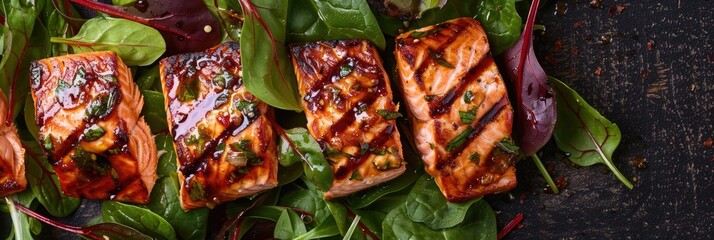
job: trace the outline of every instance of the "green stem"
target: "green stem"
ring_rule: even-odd
[[[557,187],[546,169],[538,156],[534,153],[535,154],[530,155],[540,172],[541,174],[544,178],[553,192],[554,193],[559,195],[559,191]]]
[[[633,185],[617,168],[612,161],[611,161],[607,159],[602,151],[597,151],[604,160],[604,163],[615,175],[624,185],[630,189],[633,189]],[[599,146],[598,149],[600,149]]]

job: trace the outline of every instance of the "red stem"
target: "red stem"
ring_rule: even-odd
[[[523,217],[524,217],[522,213],[520,213],[513,219],[500,231],[499,232],[497,236],[497,239],[501,239],[507,235],[510,232],[522,221]]]
[[[516,88],[518,92],[516,95],[516,99],[518,104],[522,104],[521,96],[522,90],[523,75],[526,61],[529,54],[532,41],[531,41],[534,23],[539,3],[539,0],[534,0],[531,5],[523,34],[523,39],[520,53],[519,66],[518,64],[516,83]]]
[[[67,225],[63,223],[50,219],[35,212],[27,208],[19,203],[15,201],[15,208],[27,215],[36,219],[52,226],[66,231],[84,236],[88,233],[86,231],[79,227]]]
[[[27,31],[24,34],[27,42],[24,45],[20,55],[17,62],[18,66],[15,68],[15,72],[12,80],[9,92],[9,100],[8,113],[6,119],[6,125],[11,125],[13,121],[15,105],[16,96],[15,95],[15,89],[17,80],[19,76],[20,69],[21,69],[19,65],[23,62],[25,56],[29,45],[29,38],[27,35]]]
[[[283,140],[285,140],[293,151],[299,155],[303,161],[309,165],[312,169],[312,166],[308,160],[306,158],[299,150],[296,146],[288,137],[284,130],[274,119],[274,117],[268,117],[274,129],[276,130]]]
[[[359,220],[358,224],[362,232],[368,235],[371,239],[375,240],[379,240],[379,236],[378,238],[374,233],[369,230],[369,228],[360,221]],[[356,216],[356,215],[348,206],[347,209],[349,218],[350,216],[353,220]]]
[[[149,19],[136,16],[125,13],[120,8],[110,5],[88,0],[69,0],[78,4],[91,9],[104,13],[108,14],[115,17],[119,17],[136,22],[155,28],[159,30],[176,34],[181,36],[187,39],[192,39],[192,37],[187,33],[165,25],[153,22],[154,19]]]
[[[269,194],[266,192],[259,197],[248,207],[242,211],[237,215],[224,224],[216,236],[215,240],[220,240],[224,239],[225,235],[229,230],[231,226],[236,225],[236,228],[239,229],[242,223],[242,219],[246,212],[263,203]],[[239,230],[235,230],[234,233],[239,233]],[[237,236],[237,234],[233,237]]]

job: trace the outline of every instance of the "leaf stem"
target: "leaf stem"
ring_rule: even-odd
[[[502,230],[498,232],[497,239],[501,239],[507,235],[509,233],[522,221],[524,215],[522,213],[518,213],[516,217],[509,222]]]
[[[89,238],[96,237],[89,234],[86,231],[79,227],[69,225],[53,220],[35,212],[27,208],[21,204],[17,202],[11,201],[6,198],[6,200],[10,206],[29,216],[47,224],[59,229],[84,236]],[[92,238],[95,239],[102,239],[100,238]]]
[[[550,188],[555,194],[559,194],[559,190],[551,177],[538,156],[535,153],[530,155],[530,156],[533,160],[541,174],[548,184]]]
[[[624,185],[630,189],[633,189],[633,185],[617,168],[612,161],[607,158],[606,157],[603,152],[601,148],[596,143],[596,148],[598,153],[602,158],[604,163],[615,175]],[[590,134],[589,131],[588,134]]]

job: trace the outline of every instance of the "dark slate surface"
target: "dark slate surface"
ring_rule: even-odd
[[[603,166],[581,168],[569,167],[551,144],[542,151],[543,160],[555,170],[556,178],[563,176],[568,184],[560,195],[545,194],[542,190],[546,185],[529,159],[518,164],[519,188],[511,193],[512,200],[505,194],[487,198],[499,213],[499,227],[519,213],[525,214],[521,228],[509,233],[509,239],[714,239],[714,148],[705,146],[706,139],[714,137],[714,20],[711,1],[662,0],[658,1],[603,1],[602,8],[592,9],[589,1],[566,0],[559,3],[568,6],[564,15],[555,15],[557,1],[550,1],[539,13],[536,23],[545,25],[547,30],[536,43],[538,56],[547,73],[561,79],[577,91],[592,105],[613,122],[618,124],[623,134],[622,141],[614,157],[617,166],[627,177],[636,178],[634,190],[628,190]],[[647,169],[636,168],[631,160],[645,158]],[[602,36],[612,36],[609,44],[602,44]],[[618,14],[618,6],[625,8]],[[595,72],[600,68],[599,77]]]

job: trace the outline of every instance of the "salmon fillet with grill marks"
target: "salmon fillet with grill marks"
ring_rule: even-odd
[[[509,147],[513,111],[508,99],[504,82],[489,51],[489,47],[486,35],[478,22],[470,18],[460,18],[420,29],[403,33],[396,38],[397,43],[395,51],[402,90],[409,112],[416,141],[416,146],[422,157],[427,172],[434,177],[445,197],[451,202],[462,201],[510,189],[516,186],[516,179],[514,163],[516,154]]]
[[[6,124],[6,120],[9,108],[7,99],[2,91],[0,91],[0,176],[0,197],[10,195],[14,193],[19,192],[25,189],[27,184],[25,176],[25,166],[24,157],[25,151],[19,138],[17,132],[17,130],[13,124]]]
[[[63,192],[70,196],[92,199],[108,199],[126,202],[145,204],[149,202],[149,195],[156,179],[157,151],[153,136],[144,120],[139,116],[143,105],[143,98],[132,78],[129,70],[114,52],[96,52],[55,57],[36,61],[31,64],[31,87],[41,144],[59,179]]]
[[[388,78],[375,47],[365,40],[341,40],[309,43],[291,46],[292,59],[299,84],[299,92],[303,97],[301,104],[307,116],[309,133],[324,147],[325,156],[329,159],[334,176],[332,187],[323,195],[328,199],[344,196],[395,178],[405,171],[399,134],[394,120],[398,115],[398,105],[394,104]]]
[[[177,155],[181,205],[186,210],[206,206],[211,208],[221,203],[257,193],[277,186],[277,153],[276,138],[268,118],[272,116],[272,108],[255,97],[243,86],[240,51],[238,43],[226,43],[203,52],[178,55],[163,59],[160,63],[160,68],[170,132],[173,137]]]

